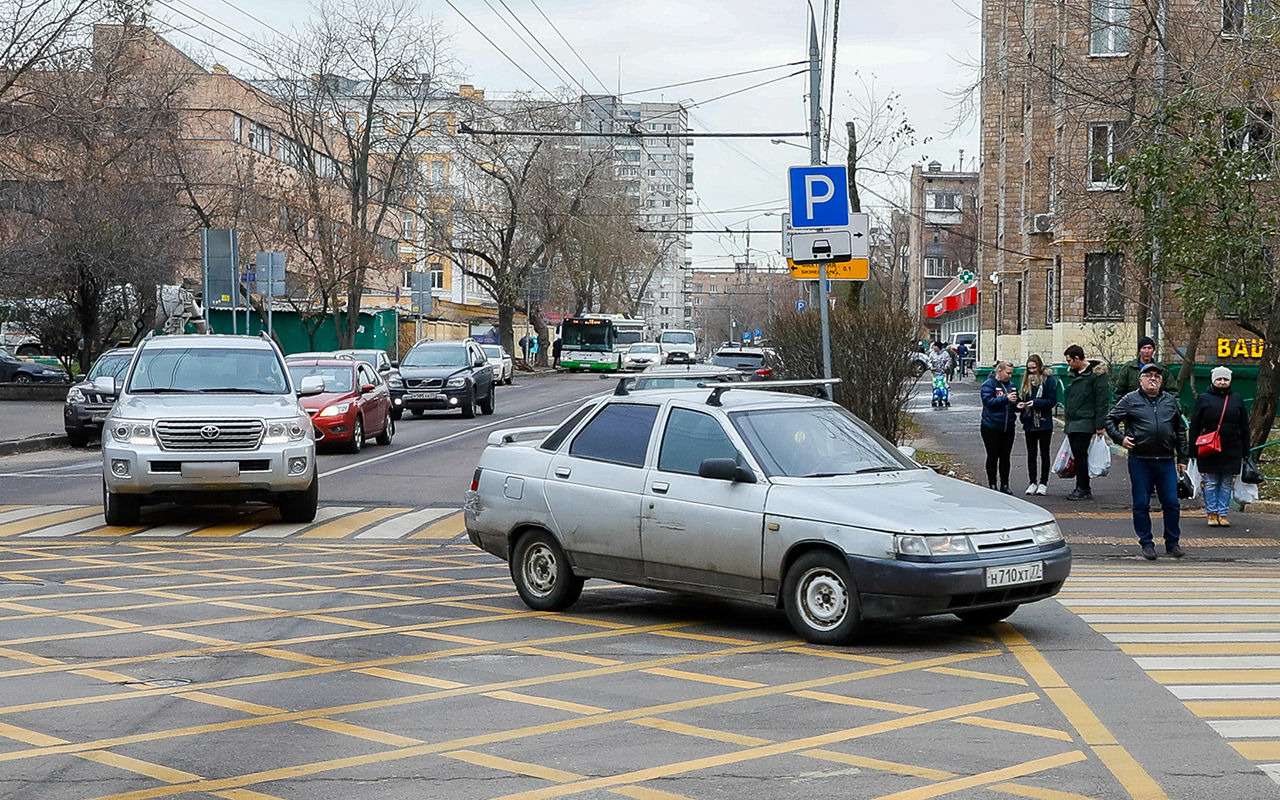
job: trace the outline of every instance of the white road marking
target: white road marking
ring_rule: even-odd
[[[270,524],[244,533],[240,536],[247,538],[285,538],[310,528],[321,523],[362,510],[362,507],[332,506],[318,509],[315,519],[311,522],[305,523]]]
[[[100,513],[85,518],[67,522],[39,530],[23,534],[20,538],[56,538],[68,536],[96,528],[103,527],[106,523],[104,518]]]
[[[1208,724],[1223,737],[1234,739],[1255,738],[1271,738],[1280,736],[1280,720],[1272,719],[1241,719],[1239,720],[1231,720],[1209,721]]]
[[[1115,643],[1204,643],[1269,642],[1280,642],[1280,632],[1193,632],[1191,633],[1118,633],[1106,634],[1106,638]]]
[[[1138,666],[1145,670],[1201,670],[1210,669],[1233,670],[1280,669],[1280,656],[1175,656],[1173,657],[1140,657],[1133,659]]]
[[[207,526],[203,525],[190,526],[188,525],[165,525],[156,527],[134,534],[132,538],[175,538],[202,529]]]
[[[1262,699],[1280,699],[1280,684],[1235,684],[1233,685],[1172,685],[1167,687],[1177,698],[1184,701],[1199,700]]]
[[[1232,623],[1247,622],[1280,622],[1280,614],[1271,613],[1245,614],[1224,613],[1220,614],[1193,614],[1160,613],[1128,614],[1120,613],[1118,614],[1085,614],[1079,615],[1082,620],[1091,624],[1132,623],[1209,623],[1228,622]]]
[[[1059,601],[1068,607],[1081,606],[1099,607],[1110,606],[1117,607],[1158,605],[1173,608],[1188,606],[1239,606],[1280,607],[1280,599],[1269,599],[1247,598],[1241,599],[1201,598],[1180,598],[1154,597],[1150,599],[1145,598],[1133,599],[1097,599],[1083,598]]]
[[[380,523],[356,536],[355,539],[389,540],[402,538],[421,527],[451,514],[456,513],[457,509],[447,508],[432,508],[409,513]]]
[[[5,523],[30,518],[43,514],[66,510],[76,507],[72,505],[41,505],[9,510],[11,511],[0,513],[0,523]]]

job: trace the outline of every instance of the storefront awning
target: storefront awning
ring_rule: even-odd
[[[962,285],[953,282],[937,294],[924,308],[924,316],[928,319],[935,319],[978,303],[979,293],[977,286]]]

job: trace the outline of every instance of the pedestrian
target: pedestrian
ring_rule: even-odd
[[[1112,404],[1107,366],[1097,359],[1086,359],[1084,350],[1079,344],[1072,344],[1064,352],[1069,370],[1063,397],[1065,428],[1075,466],[1076,488],[1066,499],[1072,501],[1092,500],[1088,458],[1089,447],[1094,437],[1105,434],[1105,419]]]
[[[967,343],[961,342],[956,349],[959,371],[959,375],[962,381],[966,376],[967,361],[969,354]]]
[[[563,342],[561,338],[556,338],[553,343],[552,347],[553,359],[553,366],[559,367],[563,348]]]
[[[1010,456],[1016,436],[1018,392],[1011,382],[1013,365],[1003,360],[996,364],[992,374],[982,386],[980,392],[983,408],[981,418],[981,433],[986,453],[986,470],[989,487],[1009,495]]]
[[[947,380],[947,373],[950,369],[953,362],[950,354],[945,349],[940,341],[933,341],[930,353],[926,356],[926,360],[933,377],[933,397],[932,406],[937,407],[950,406],[949,397],[949,384]]]
[[[1019,394],[1020,400],[1018,404],[1026,440],[1029,483],[1025,495],[1047,495],[1050,466],[1050,449],[1054,426],[1053,412],[1059,401],[1059,385],[1055,376],[1048,372],[1041,357],[1034,353],[1027,359],[1026,370]]]
[[[1126,395],[1140,388],[1139,373],[1147,364],[1154,364],[1161,370],[1163,391],[1177,395],[1176,381],[1168,368],[1155,360],[1156,345],[1151,337],[1144,336],[1138,340],[1138,349],[1136,358],[1120,367],[1115,376],[1114,399],[1117,402]]]
[[[1220,366],[1211,372],[1212,387],[1198,397],[1190,419],[1188,438],[1202,478],[1205,510],[1209,527],[1231,527],[1228,517],[1234,494],[1235,481],[1240,474],[1244,458],[1248,451],[1251,435],[1249,417],[1241,397],[1231,391],[1233,375],[1229,368]],[[1219,434],[1215,453],[1212,448],[1195,448],[1201,437],[1215,433]]]
[[[1143,366],[1139,377],[1140,389],[1123,396],[1106,417],[1106,429],[1112,440],[1127,450],[1133,509],[1134,526],[1144,557],[1148,560],[1156,560],[1150,513],[1151,495],[1153,485],[1161,503],[1166,554],[1174,558],[1182,558],[1185,554],[1180,545],[1180,502],[1178,496],[1179,473],[1185,471],[1187,463],[1186,426],[1177,397],[1163,391],[1163,374],[1158,364],[1150,363]]]
[[[950,359],[946,377],[949,383],[954,381],[958,358],[957,349],[951,345],[945,345],[944,347]]]
[[[519,340],[519,345],[521,349],[522,358],[527,361],[528,355],[529,337],[526,335]]]

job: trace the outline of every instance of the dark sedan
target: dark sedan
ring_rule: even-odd
[[[0,383],[65,383],[69,380],[67,373],[61,369],[51,368],[37,363],[21,360],[10,354],[7,350],[0,349]]]

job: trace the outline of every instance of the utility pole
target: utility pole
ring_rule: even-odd
[[[1155,137],[1158,144],[1164,141],[1164,122],[1167,62],[1166,36],[1167,28],[1167,0],[1156,0],[1156,47],[1154,68],[1156,104],[1156,122]],[[1162,282],[1160,276],[1162,256],[1162,243],[1157,232],[1152,235],[1152,269],[1150,277],[1151,310],[1150,319],[1150,334],[1156,343],[1156,359],[1161,358],[1162,343]],[[1162,211],[1164,200],[1162,196],[1156,200],[1158,211]],[[1162,214],[1157,217],[1156,224],[1158,230]]]
[[[809,90],[810,108],[810,146],[811,164],[819,166],[822,162],[821,120],[821,90],[822,74],[817,25],[811,8],[811,27],[809,56],[810,86]],[[830,313],[827,286],[827,263],[822,261],[819,265],[819,277],[816,294],[820,313],[823,366],[823,377],[828,380],[832,378],[832,366],[830,324]],[[828,400],[833,399],[834,395],[831,385],[827,384],[823,387]]]

